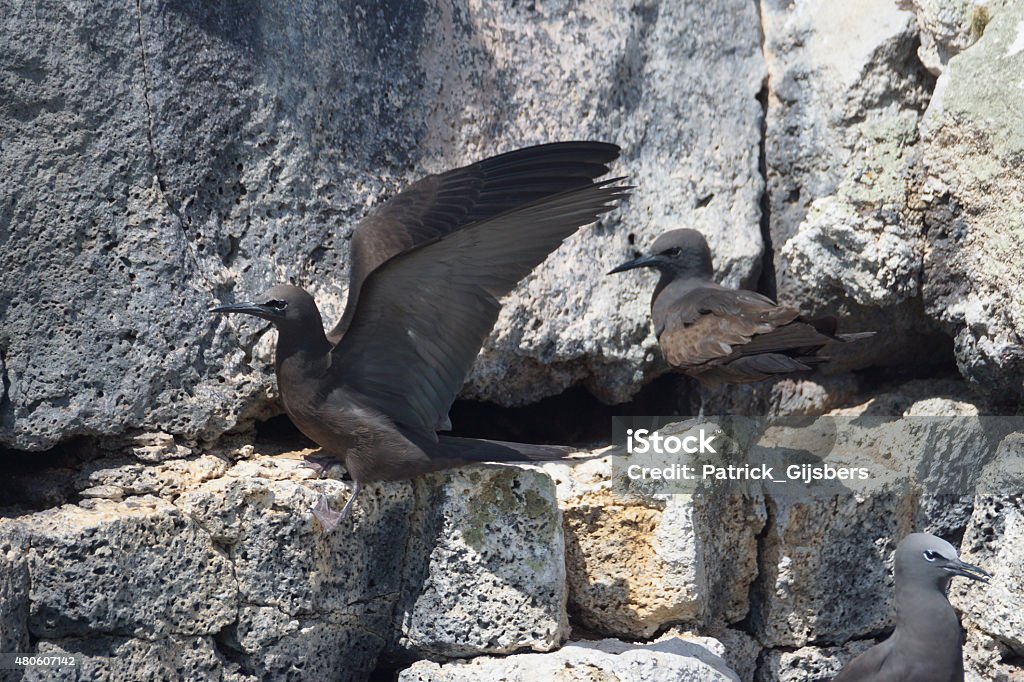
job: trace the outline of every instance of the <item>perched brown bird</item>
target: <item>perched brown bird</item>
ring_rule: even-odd
[[[500,310],[500,300],[575,231],[613,208],[629,189],[611,181],[595,182],[618,155],[618,146],[599,142],[563,142],[518,150],[418,181],[365,217],[356,227],[352,240],[348,302],[339,323],[327,334],[314,299],[300,287],[277,285],[251,302],[220,306],[212,312],[250,314],[272,322],[278,330],[275,367],[282,404],[296,426],[331,456],[342,459],[354,483],[352,495],[339,515],[322,498],[313,511],[328,531],[349,513],[364,481],[407,479],[431,471],[474,461],[516,461],[560,458],[570,453],[569,448],[437,436],[436,431],[451,429],[447,414]]]
[[[778,305],[763,295],[751,291],[730,289],[715,283],[710,249],[703,235],[689,228],[664,232],[653,244],[650,255],[639,257],[615,268],[609,274],[642,267],[656,268],[661,275],[652,297],[652,315],[656,336],[663,354],[669,365],[707,384],[755,382],[775,376],[808,370],[829,359],[815,354],[823,346],[872,336],[874,332],[837,335],[834,318],[810,320],[804,318],[794,309]]]
[[[896,622],[894,631],[888,639],[862,653],[846,665],[835,678],[833,682],[963,682],[962,632],[958,616],[947,599],[946,591],[952,578],[958,576],[986,583],[991,576],[983,569],[960,560],[954,547],[942,539],[928,533],[914,533],[906,537],[896,549],[894,575],[896,594]]]

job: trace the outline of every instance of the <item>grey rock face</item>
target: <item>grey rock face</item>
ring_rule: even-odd
[[[923,291],[926,310],[952,334],[959,371],[986,394],[1003,403],[1013,403],[1023,395],[1024,347],[1021,343],[1022,298],[1018,293],[1024,270],[1021,204],[1024,199],[1024,178],[1018,158],[1024,147],[1023,107],[1005,83],[1016,82],[1024,65],[1024,53],[1020,49],[1018,28],[1024,17],[1024,6],[1013,4],[995,12],[979,41],[950,60],[942,74],[922,125],[925,181],[919,191],[928,232],[928,253]]]
[[[894,497],[884,499],[875,497],[859,502],[855,499],[826,502],[769,505],[769,521],[760,555],[760,571],[751,612],[756,635],[765,647],[800,647],[817,640],[838,641],[861,637],[884,628],[891,623],[891,569],[887,564],[894,547],[886,539],[910,533],[913,508],[907,500]]]
[[[254,678],[229,672],[233,667],[219,655],[213,637],[171,636],[155,640],[108,637],[39,642],[39,654],[56,656],[75,655],[78,661],[77,668],[42,668],[28,669],[22,679],[26,682],[61,680],[101,679],[113,682],[131,682],[145,676],[149,679],[221,679],[243,682]]]
[[[542,654],[521,654],[503,658],[477,658],[470,661],[441,664],[420,661],[399,674],[400,682],[468,682],[486,679],[498,679],[510,682],[529,682],[534,680],[555,679],[571,682],[616,682],[622,680],[637,682],[702,682],[740,680],[720,657],[721,645],[714,639],[669,637],[652,644],[634,644],[608,639],[592,642],[571,642],[557,652]]]
[[[855,641],[842,646],[830,647],[807,646],[794,650],[782,650],[767,652],[755,678],[756,682],[803,682],[809,680],[831,680],[845,664],[867,649],[874,645],[874,641]]]
[[[566,606],[567,595],[562,524],[551,479],[541,472],[525,468],[495,465],[464,468],[432,475],[416,481],[417,513],[413,520],[414,531],[403,567],[403,591],[397,606],[394,632],[398,639],[393,648],[411,658],[465,657],[474,655],[511,653],[523,649],[546,651],[557,647],[569,634]]]
[[[67,506],[34,516],[27,562],[31,580],[29,628],[36,636],[52,639],[87,636],[91,631],[153,639],[177,633],[215,634],[233,619],[232,602],[238,597],[231,579],[231,565],[212,543],[172,505],[158,498],[139,497],[123,504],[99,499],[86,510]],[[138,599],[141,594],[149,595],[149,607],[145,609]],[[161,544],[163,551],[154,557],[148,548]]]
[[[334,479],[316,480],[291,457],[257,456],[233,463],[210,453],[148,466],[135,486],[126,484],[136,470],[123,462],[98,460],[82,480],[83,502],[0,522],[0,642],[5,650],[80,653],[85,676],[107,679],[165,678],[168,674],[246,680],[309,677],[364,681],[382,656],[407,658],[468,656],[554,649],[568,636],[563,530],[552,479],[536,469],[494,465],[452,470],[408,482],[369,485],[361,494],[352,521],[333,534],[324,534],[309,512],[321,492],[339,507],[351,487]]]
[[[849,4],[816,1],[799,3],[769,2],[760,3],[769,71],[765,147],[775,282],[779,299],[812,316],[842,313],[845,331],[886,330],[868,343],[850,344],[831,352],[839,366],[859,368],[874,364],[946,360],[949,346],[924,314],[919,283],[923,267],[922,218],[908,207],[905,187],[919,176],[916,147],[918,120],[927,103],[932,83],[916,58],[917,28],[912,14],[885,0]]]
[[[1002,497],[986,496],[975,499],[975,507],[961,546],[961,553],[967,561],[984,567],[994,575],[989,585],[973,585],[955,581],[950,590],[950,600],[964,615],[965,626],[972,632],[966,650],[967,667],[982,679],[1000,679],[1009,673],[1009,661],[1024,654],[1024,559],[1021,555],[1024,544],[1024,505],[1020,497]]]
[[[29,580],[27,556],[27,542],[24,532],[15,522],[4,520],[0,522],[0,648],[5,652],[23,652],[28,650],[29,636],[27,625],[29,608]]]
[[[280,281],[309,287],[331,323],[342,311],[350,227],[369,208],[414,178],[515,147],[558,139],[602,138],[624,146],[617,172],[630,175],[640,187],[625,208],[574,238],[512,297],[466,388],[466,395],[507,405],[528,403],[582,382],[604,400],[623,400],[637,390],[637,371],[655,368],[646,310],[647,282],[599,276],[663,229],[683,224],[708,230],[723,278],[734,283],[755,277],[762,248],[758,227],[760,110],[754,98],[764,74],[756,14],[750,2],[561,8],[416,2],[385,4],[372,9],[318,2],[245,4],[225,10],[191,2],[147,1],[80,12],[20,3],[3,17],[0,83],[10,96],[0,111],[0,174],[19,180],[0,203],[0,352],[7,398],[0,400],[0,442],[22,449],[43,449],[77,434],[106,435],[152,430],[211,440],[240,421],[275,411],[269,366],[272,334],[248,321],[216,320],[205,311],[214,300],[249,297]]]

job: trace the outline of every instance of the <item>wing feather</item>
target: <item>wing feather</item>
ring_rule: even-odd
[[[560,193],[589,186],[595,178],[607,173],[609,163],[618,157],[619,149],[616,145],[590,140],[547,144],[516,150],[440,174],[424,177],[375,209],[356,226],[351,242],[348,304],[339,322],[327,335],[331,343],[337,343],[351,323],[363,284],[371,273],[393,257],[469,225],[495,217],[515,208]]]
[[[500,310],[500,300],[578,228],[597,219],[627,193],[624,187],[611,185],[613,180],[558,194],[452,232],[428,244],[399,255],[375,270],[365,281],[347,332],[333,349],[332,369],[339,381],[403,427],[433,439],[437,425],[443,422]]]

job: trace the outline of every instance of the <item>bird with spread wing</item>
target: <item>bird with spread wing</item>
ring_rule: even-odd
[[[619,147],[607,143],[583,141],[554,143],[517,150],[417,181],[364,218],[353,231],[348,301],[340,321],[327,333],[313,296],[299,287],[278,284],[251,301],[216,307],[212,312],[249,314],[269,321],[278,329],[275,368],[283,408],[298,428],[329,455],[341,459],[354,483],[350,498],[339,514],[322,497],[313,512],[328,531],[350,513],[364,482],[405,479],[427,472],[466,463],[558,459],[571,453],[570,448],[441,436],[436,432],[450,429],[448,413],[501,309],[501,300],[570,235],[614,208],[630,189],[617,183],[621,178],[598,181],[619,154]]]

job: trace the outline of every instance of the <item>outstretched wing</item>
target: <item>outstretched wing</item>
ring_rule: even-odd
[[[425,246],[397,256],[374,271],[365,281],[348,330],[333,351],[332,369],[337,381],[405,428],[435,440],[435,428],[446,420],[447,413],[500,311],[500,299],[581,226],[593,222],[601,214],[613,208],[616,200],[627,195],[626,188],[610,185],[614,180],[564,192],[458,230]]]
[[[516,150],[440,174],[428,176],[417,181],[367,215],[356,227],[352,239],[348,304],[341,319],[327,336],[332,343],[337,343],[351,323],[363,284],[372,272],[393,257],[469,225],[489,219],[513,209],[565,191],[590,186],[593,180],[608,172],[608,164],[618,157],[619,147],[613,144],[590,141],[574,141],[547,144]]]

